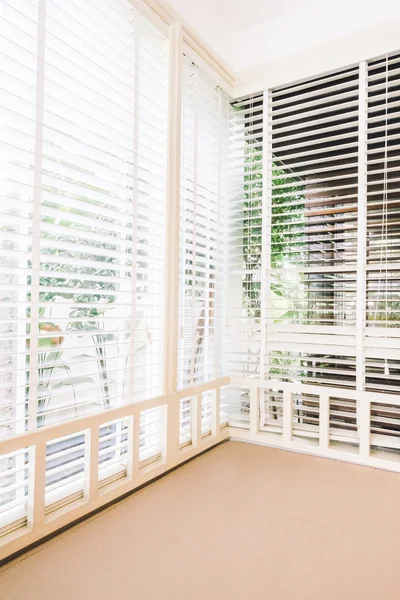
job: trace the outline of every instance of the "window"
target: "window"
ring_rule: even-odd
[[[355,328],[356,324],[357,256],[358,142],[358,67],[271,92],[270,98],[272,171],[271,182],[271,206],[270,253],[267,273],[269,288],[267,300],[265,370],[272,377],[330,385],[355,386]]]
[[[400,92],[400,54],[395,54],[369,62],[367,73],[367,167],[366,232],[367,243],[366,254],[366,304],[367,308],[365,342],[365,385],[368,390],[389,393],[400,393],[400,362],[399,358],[400,342],[400,287],[399,283],[400,259],[400,220],[400,112],[399,108]],[[372,403],[371,416],[371,431],[380,442],[391,447],[396,447],[400,428],[398,405]]]
[[[398,354],[398,344],[400,316],[400,294],[399,279],[400,255],[398,242],[400,230],[399,220],[400,166],[399,135],[400,137],[399,84],[400,55],[395,55],[372,61],[368,64],[367,107],[367,250],[366,259],[367,267],[366,368],[367,376],[366,383],[369,390],[383,389],[388,392],[398,392],[400,385],[400,364]]]
[[[183,73],[181,166],[180,253],[178,359],[178,385],[181,387],[217,378],[223,372],[224,316],[225,288],[226,284],[225,261],[226,252],[227,178],[228,145],[229,137],[229,104],[227,96],[217,87],[213,81],[186,57],[184,56]]]
[[[8,435],[39,426],[157,395],[162,392],[164,293],[165,190],[168,78],[168,42],[163,35],[136,12],[128,0],[106,1],[21,0],[18,4],[8,0],[2,3],[3,36],[2,57],[1,133],[0,316],[2,331],[0,377],[0,436]]]
[[[261,322],[261,304],[263,291],[261,285],[263,234],[263,197],[264,151],[263,146],[264,132],[263,125],[264,121],[263,114],[264,106],[263,93],[232,103],[231,123],[232,133],[232,149],[231,156],[232,164],[231,193],[229,217],[230,248],[229,255],[229,311],[228,320],[231,338],[233,343],[230,355],[230,371],[236,375],[250,377],[260,377]]]
[[[395,54],[305,81],[232,102],[233,160],[235,186],[230,207],[230,258],[229,297],[236,301],[229,318],[235,330],[235,341],[231,357],[231,372],[238,375],[335,387],[395,393],[399,391],[400,374],[398,356],[400,346],[398,273],[399,201],[399,54]],[[293,418],[297,432],[318,435],[318,403],[313,395],[300,393],[293,396]],[[357,429],[356,400],[335,398],[332,394],[330,425],[340,434],[354,436]],[[281,427],[282,399],[278,391],[260,398],[261,427],[270,431]],[[372,413],[374,433],[398,434],[397,407],[381,405]],[[246,414],[246,401],[238,396],[235,407]]]

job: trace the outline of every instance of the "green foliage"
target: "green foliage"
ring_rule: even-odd
[[[76,217],[88,217],[89,212],[46,200],[45,206],[60,213],[66,212],[65,220],[48,216],[42,218],[43,223],[56,226],[60,230],[53,233],[50,228],[41,232],[43,243],[41,250],[41,275],[39,280],[40,322],[39,328],[42,334],[39,338],[39,361],[38,373],[39,379],[38,402],[39,424],[44,424],[44,414],[48,408],[54,390],[67,386],[72,390],[76,409],[76,385],[95,382],[91,377],[72,376],[70,367],[62,359],[64,335],[73,332],[90,335],[94,347],[104,405],[108,409],[110,405],[110,382],[107,372],[107,344],[115,339],[115,335],[105,330],[105,311],[112,309],[117,296],[111,292],[117,291],[117,286],[112,279],[118,276],[118,259],[110,256],[110,251],[117,250],[117,242],[106,228],[101,229],[101,220],[98,219],[99,227],[94,228],[90,225],[81,225]],[[64,332],[50,320],[52,304],[60,299],[70,301],[69,320]],[[69,194],[75,200],[80,200],[82,207],[88,204],[88,210],[93,211],[93,206],[107,207],[107,204],[85,197]],[[110,241],[96,241],[90,234],[86,240],[81,231],[107,236]],[[58,248],[46,243],[52,241],[61,242],[61,246],[68,244],[69,248]],[[63,380],[52,382],[53,377],[61,372],[66,376]],[[77,243],[88,246],[86,251],[76,249]],[[48,188],[54,195],[60,192],[55,188]],[[93,190],[100,193],[104,190],[89,186]],[[112,219],[106,218],[105,223],[113,223]],[[79,355],[76,360],[84,360],[83,355]],[[31,298],[28,292],[28,305]],[[30,317],[30,308],[26,316]]]
[[[268,217],[262,214],[263,194],[263,155],[252,139],[245,152],[243,212],[243,304],[248,316],[258,321],[261,315],[261,295],[260,272],[262,264],[263,219]],[[275,269],[282,269],[290,264],[301,265],[304,249],[303,235],[299,224],[304,214],[304,188],[295,176],[290,177],[283,167],[273,165],[272,172],[273,182],[271,200],[271,257],[270,268]],[[271,296],[269,300],[277,319],[294,318],[302,318],[300,313],[292,304],[291,300],[295,295],[299,298],[300,281],[298,280],[295,291],[279,275],[272,279],[270,288]]]

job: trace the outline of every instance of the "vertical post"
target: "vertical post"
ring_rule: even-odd
[[[134,453],[134,418],[131,414],[131,416],[126,417],[126,419],[128,426],[127,451],[127,476],[128,480],[132,480],[134,475],[134,459],[133,461]]]
[[[366,76],[366,63],[364,61],[360,63],[359,72],[359,116],[358,139],[358,196],[357,200],[358,210],[357,251],[357,285],[356,308],[356,376],[357,390],[362,391],[364,388],[364,336],[365,320],[366,298],[366,228],[367,224],[366,203],[366,87],[367,83]]]
[[[361,457],[365,458],[369,457],[370,453],[370,427],[371,421],[370,410],[370,400],[368,394],[363,394],[362,402],[358,402],[359,408],[358,429],[359,427],[359,453]]]
[[[216,379],[221,373],[223,346],[222,340],[223,336],[223,308],[222,304],[225,298],[225,272],[226,254],[224,250],[227,231],[226,230],[226,222],[224,218],[225,204],[225,189],[222,183],[222,174],[226,172],[222,160],[224,150],[227,150],[222,143],[222,139],[227,135],[222,126],[222,117],[227,110],[225,106],[226,102],[221,90],[218,90],[219,111],[218,138],[218,156],[217,179],[217,223],[216,227],[217,231],[216,250],[216,273],[214,277],[214,295],[210,302],[209,313],[209,330],[213,329],[214,333],[213,379]],[[229,122],[228,114],[227,117],[227,122]]]
[[[38,529],[44,524],[45,516],[45,495],[46,473],[46,442],[39,440],[34,447],[29,448],[29,461],[30,465],[29,470],[28,489],[29,489],[27,513],[27,520],[28,528],[33,529]]]
[[[327,450],[329,447],[329,394],[325,391],[321,391],[319,398],[319,445],[322,450]]]
[[[180,422],[180,399],[176,397],[173,397],[169,399],[167,406],[167,418],[165,423],[166,431],[165,429],[166,439],[166,460],[171,465],[176,464],[179,453]]]
[[[197,291],[196,286],[196,273],[197,253],[199,249],[197,245],[197,224],[198,214],[197,210],[198,192],[198,165],[197,161],[198,157],[198,102],[197,93],[198,71],[196,67],[194,68],[193,87],[193,109],[194,113],[193,134],[193,150],[192,154],[193,160],[193,217],[191,237],[192,239],[192,263],[191,288],[191,330],[192,334],[190,348],[190,375],[188,370],[187,384],[193,385],[196,379],[197,361],[197,336],[199,335],[197,313],[196,307],[198,299],[196,295]],[[203,330],[201,337],[204,342],[205,325],[206,321],[205,316],[206,305],[204,305]],[[184,299],[186,311],[186,295]],[[185,211],[186,206],[182,207]],[[205,349],[203,346],[203,354]],[[206,361],[204,356],[204,363]]]
[[[285,389],[283,392],[283,442],[287,443],[291,442],[292,438],[292,429],[293,417],[292,419],[293,410],[292,391]]]
[[[220,400],[221,388],[217,387],[213,392],[212,415],[212,435],[217,435],[220,430]]]
[[[134,414],[133,420],[133,434],[131,442],[130,451],[132,452],[131,459],[131,463],[132,477],[135,481],[139,476],[140,462],[140,413],[139,411]]]
[[[229,202],[225,214],[225,221],[228,226],[228,257],[226,269],[227,293],[229,308],[225,314],[226,338],[223,345],[226,349],[227,371],[231,374],[243,373],[246,368],[246,360],[244,365],[239,363],[243,346],[246,342],[249,325],[248,319],[244,320],[243,307],[243,247],[245,234],[244,229],[244,219],[236,219],[236,213],[242,214],[245,205],[244,196],[246,164],[245,159],[245,124],[233,108],[230,124],[234,132],[229,154],[232,163],[238,163],[231,173],[228,189]]]
[[[162,412],[161,413],[161,459],[163,463],[168,461],[168,444],[170,436],[168,425],[169,413],[169,407],[167,403],[157,410]],[[150,422],[149,426],[152,432],[154,431],[152,425],[154,424]]]
[[[136,14],[138,21],[138,27],[136,27],[133,54],[134,76],[133,111],[133,136],[132,151],[133,155],[132,176],[132,211],[131,215],[132,223],[131,248],[131,273],[130,282],[131,288],[130,311],[130,331],[129,354],[129,400],[133,402],[135,391],[135,376],[136,372],[135,365],[136,354],[137,328],[137,261],[138,239],[138,174],[139,116],[140,104],[139,100],[140,62],[140,15]]]
[[[37,56],[36,91],[35,130],[34,189],[33,193],[32,224],[31,284],[30,330],[29,359],[29,385],[28,408],[28,429],[37,429],[38,395],[38,386],[39,382],[38,375],[39,330],[40,252],[41,205],[42,183],[43,143],[44,88],[45,72],[45,47],[46,25],[46,0],[38,0],[38,33]]]
[[[263,379],[269,375],[269,371],[266,367],[267,349],[267,319],[270,279],[271,255],[271,218],[272,196],[272,155],[271,136],[272,138],[270,107],[270,90],[265,90],[263,96],[263,153],[262,157],[263,163],[263,181],[262,204],[262,244],[261,277],[261,315],[260,319],[261,337],[260,360],[260,378]]]
[[[259,432],[259,391],[255,384],[250,389],[250,436],[255,437]]]
[[[200,444],[201,440],[202,418],[201,420],[202,404],[202,397],[200,393],[199,395],[193,396],[191,404],[192,406],[192,443],[194,447],[198,446]]]
[[[164,351],[164,393],[170,393],[176,390],[177,384],[177,358],[178,324],[179,276],[180,198],[180,153],[181,131],[182,77],[182,46],[183,42],[181,26],[175,22],[170,26],[169,106],[167,174],[166,266],[165,287],[165,328]]]
[[[98,480],[99,458],[99,427],[96,426],[93,428],[85,430],[85,458],[84,481],[84,497],[87,502],[91,502],[97,498],[98,494]]]
[[[29,275],[29,262],[30,258],[29,249],[30,242],[29,235],[29,204],[26,202],[27,208],[18,209],[18,215],[22,217],[20,226],[18,230],[21,235],[21,240],[18,244],[19,256],[18,260],[19,274],[12,276],[12,282],[17,284],[15,293],[9,293],[16,302],[16,317],[13,321],[13,330],[17,336],[12,343],[10,350],[16,354],[16,361],[14,370],[10,374],[12,378],[11,383],[11,402],[15,410],[15,433],[20,434],[25,432],[27,426],[26,385],[26,345],[27,325],[26,321],[28,305],[27,288],[27,279]],[[17,471],[15,475],[15,481],[17,488],[15,492],[17,500],[21,502],[25,501],[25,480],[26,476],[25,465],[25,452],[19,452],[15,458]],[[22,162],[14,159],[10,156],[13,166],[5,162],[4,167],[13,181],[23,184],[24,179],[21,174]],[[12,317],[14,310],[8,308],[9,303],[5,302],[5,311],[0,317]],[[22,200],[23,194],[18,192],[18,199]],[[11,204],[9,210],[11,215],[14,209]]]
[[[359,67],[359,114],[358,137],[358,194],[357,198],[358,214],[357,243],[357,283],[356,306],[356,388],[359,392],[363,391],[365,386],[364,379],[365,372],[364,341],[364,337],[366,305],[366,232],[367,226],[366,185],[366,120],[367,65],[365,61],[361,61]],[[360,421],[361,403],[363,399],[359,393],[357,403],[357,422],[360,436]]]

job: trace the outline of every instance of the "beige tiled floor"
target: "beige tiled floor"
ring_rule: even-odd
[[[0,600],[400,600],[400,475],[258,446],[229,442],[205,454],[92,519],[54,539],[0,570]]]

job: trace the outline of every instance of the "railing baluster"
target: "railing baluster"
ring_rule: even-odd
[[[30,463],[28,486],[29,484],[29,490],[27,512],[27,520],[28,528],[33,529],[38,529],[44,524],[45,518],[45,495],[46,473],[46,440],[38,440],[35,445],[29,449],[29,465]]]
[[[180,400],[178,397],[174,397],[168,404],[166,408],[167,413],[165,421],[164,419],[166,447],[166,459],[168,462],[175,461],[179,453],[179,444],[180,422]]]
[[[369,397],[365,395],[364,396],[360,394],[360,396],[357,401],[358,416],[359,436],[359,455],[365,458],[369,457],[370,453],[370,443],[371,409],[371,405]]]
[[[121,493],[118,485],[103,488],[101,496],[105,503],[151,479],[151,466],[139,475],[140,427],[140,413],[159,407],[169,419],[164,424],[163,461],[155,461],[155,476],[175,466],[185,459],[179,448],[180,399],[191,397],[191,422],[192,444],[184,450],[190,458],[219,441],[236,434],[228,427],[220,431],[220,402],[221,386],[229,385],[230,378],[226,377],[212,382],[203,383],[186,389],[139,403],[121,406],[103,413],[98,413],[8,438],[0,441],[0,451],[4,455],[20,451],[29,453],[29,467],[26,538],[23,534],[9,544],[0,545],[0,559],[24,546],[24,539],[29,543],[90,512],[92,503],[99,505],[98,478],[99,443],[99,429],[106,424],[119,419],[125,419],[128,424],[128,454],[127,478],[121,478]],[[376,397],[367,392],[335,388],[323,388],[313,385],[297,385],[274,381],[232,378],[233,385],[250,388],[250,431],[241,428],[239,438],[251,441],[261,441],[264,437],[267,445],[272,437],[259,431],[260,415],[260,390],[283,389],[283,431],[282,442],[300,450],[305,448],[292,439],[293,433],[292,417],[293,411],[292,393],[312,393],[319,397],[319,446],[324,455],[336,457],[368,465],[399,470],[397,461],[370,456],[371,401]],[[67,517],[64,509],[59,515],[53,514],[49,520],[45,519],[46,453],[47,444],[56,439],[76,434],[85,431],[84,496],[87,502],[78,504],[71,503],[71,516]],[[329,447],[330,397],[357,401],[359,430],[359,455]],[[212,402],[212,434],[202,439],[202,394],[214,391]],[[384,394],[376,401],[389,405],[400,406],[399,396]]]
[[[132,480],[134,477],[134,459],[133,461],[134,453],[134,443],[135,439],[134,426],[134,418],[132,415],[126,418],[128,426],[128,430],[127,453],[127,474],[128,480]]]
[[[283,439],[287,444],[292,440],[292,427],[293,421],[292,414],[293,416],[292,396],[292,392],[288,389],[283,390]]]
[[[99,458],[99,427],[95,427],[85,430],[85,458],[84,481],[84,498],[89,502],[94,501],[98,495],[98,480]]]
[[[199,445],[201,441],[201,398],[203,397],[199,394],[192,397],[192,438],[193,442],[192,442],[195,447]]]
[[[106,411],[84,416],[80,418],[33,430],[11,437],[0,440],[0,456],[19,452],[29,452],[27,512],[27,526],[17,538],[5,535],[0,544],[0,560],[25,546],[34,542],[79,518],[83,517],[96,507],[116,499],[121,495],[152,479],[154,470],[154,477],[184,461],[186,456],[192,457],[221,440],[229,438],[229,427],[220,430],[220,387],[229,385],[230,378],[226,377],[216,380],[195,385],[189,388],[140,402],[122,405]],[[72,485],[70,505],[63,506],[60,513],[55,508],[47,520],[45,514],[46,472],[46,448],[55,440],[84,433],[85,438],[85,451],[83,467],[83,502],[74,502],[76,490]],[[128,424],[127,456],[127,476],[111,481],[99,487],[99,463],[100,429],[105,425],[123,420]],[[163,411],[164,417],[162,447],[162,458],[140,471],[140,414],[157,408]],[[181,398],[192,398],[192,409],[191,422],[192,444],[186,447],[184,452],[179,451],[180,419],[180,402]],[[212,435],[207,435],[202,441],[202,396],[208,392],[213,392],[212,403]],[[68,493],[64,497],[68,503]]]
[[[319,397],[319,445],[321,449],[326,450],[329,448],[329,403],[330,401],[328,393],[321,391]]]
[[[250,390],[250,435],[257,435],[259,432],[259,390],[254,384]]]
[[[214,391],[213,397],[212,410],[212,435],[217,435],[220,430],[220,395],[221,391],[219,386]]]
[[[140,413],[141,412],[137,411],[133,418],[133,436],[132,459],[132,475],[134,481],[139,477],[140,463]]]

